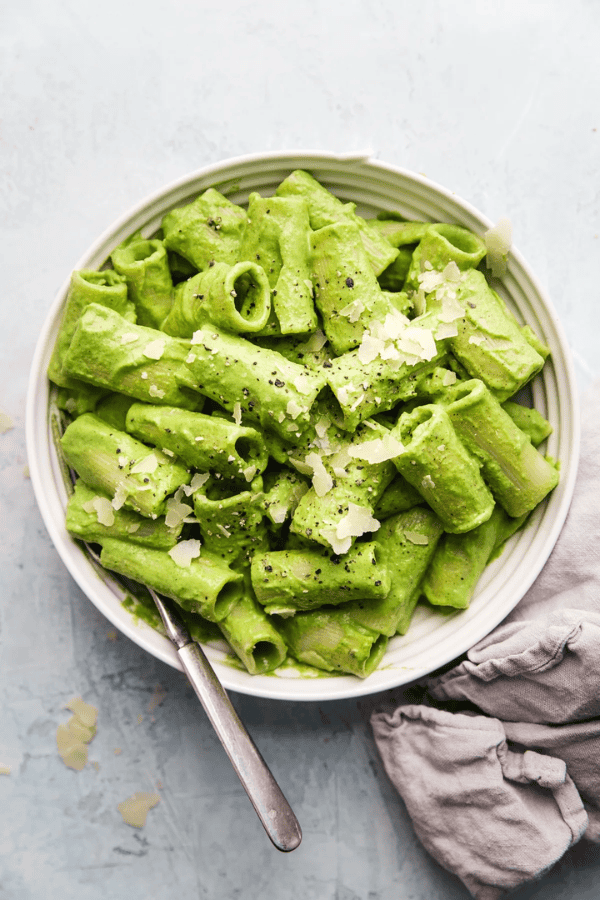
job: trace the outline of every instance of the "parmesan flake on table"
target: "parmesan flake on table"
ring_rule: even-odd
[[[199,558],[201,551],[201,544],[199,540],[195,539],[181,541],[168,551],[169,555],[177,565],[183,568],[187,568],[191,565],[192,559]]]
[[[118,804],[117,807],[125,823],[133,827],[142,828],[145,824],[148,813],[151,809],[159,803],[160,797],[158,793],[142,792],[136,792],[124,801]]]
[[[66,708],[70,709],[73,714],[67,723],[61,723],[58,727],[56,733],[56,740],[58,751],[66,766],[81,772],[88,760],[88,750],[87,745],[92,739],[96,732],[97,710],[94,706],[86,703],[79,697],[74,697],[66,704]]]

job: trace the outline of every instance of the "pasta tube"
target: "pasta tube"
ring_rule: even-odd
[[[101,543],[107,538],[112,538],[129,541],[158,549],[171,549],[177,542],[183,526],[183,520],[174,527],[168,527],[163,518],[152,520],[144,517],[132,510],[124,508],[115,509],[108,494],[91,489],[79,478],[74,487],[74,491],[67,504],[66,513],[66,528],[69,533],[80,540],[92,543]]]
[[[483,274],[476,270],[470,270],[462,275],[456,287],[456,299],[463,311],[462,315],[455,319],[457,334],[449,339],[449,346],[453,354],[473,378],[480,378],[501,402],[507,400],[536,375],[542,367],[546,358],[533,347],[528,338],[496,293],[490,288]]]
[[[287,655],[287,648],[283,639],[273,622],[258,603],[253,595],[249,579],[246,578],[242,595],[231,611],[217,624],[229,644],[250,674],[263,674],[273,670],[283,663]]]
[[[227,477],[240,477],[249,482],[266,468],[268,455],[263,436],[255,429],[238,425],[219,416],[211,416],[174,407],[160,406],[149,404],[133,403],[127,412],[125,430],[140,440],[173,453],[188,466],[203,472],[218,472]]]
[[[317,396],[325,386],[324,376],[287,360],[275,351],[259,347],[239,336],[226,333],[213,325],[206,325],[196,332],[192,340],[192,351],[188,357],[190,370],[196,378],[197,389],[233,413],[237,410],[250,419],[292,441],[310,424],[310,412]]]
[[[272,292],[272,313],[270,321],[264,330],[264,334],[302,334],[315,332],[318,323],[313,301],[313,287],[311,279],[309,234],[310,225],[306,200],[302,197],[262,197],[254,191],[249,197],[248,218],[252,227],[247,227],[240,250],[240,258],[257,260],[266,272]]]
[[[60,328],[48,368],[48,376],[55,384],[66,387],[78,387],[77,381],[65,368],[64,360],[79,319],[86,308],[93,303],[110,308],[130,322],[135,322],[136,317],[134,305],[128,298],[126,279],[113,270],[109,269],[102,271],[77,271],[72,274]]]
[[[246,210],[230,201],[222,194],[213,188],[209,188],[190,203],[167,213],[162,219],[161,226],[164,237],[164,243],[167,248],[176,252],[195,266],[197,270],[204,270],[213,262],[223,262],[233,265],[239,258],[238,253],[241,240],[246,226],[247,216]]]
[[[486,254],[487,250],[484,240],[474,233],[463,227],[451,224],[438,223],[430,225],[426,230],[413,253],[410,267],[406,276],[405,289],[418,289],[420,285],[419,276],[429,269],[443,271],[450,262],[454,262],[460,271],[477,267]]]
[[[196,380],[186,363],[190,350],[190,342],[174,338],[150,328],[130,323],[117,313],[92,303],[80,318],[65,358],[65,367],[69,373],[87,382],[152,403],[162,403],[189,409],[196,409],[200,401]]]
[[[315,288],[315,302],[323,321],[323,329],[335,352],[338,356],[357,347],[370,323],[384,320],[386,316],[394,311],[393,295],[383,292],[371,267],[357,225],[350,221],[339,221],[312,232],[311,240],[313,276]]]
[[[451,387],[441,400],[460,440],[480,463],[482,474],[496,499],[510,516],[518,517],[532,511],[558,483],[558,473],[555,467],[544,458],[482,382],[476,378]]]
[[[374,507],[396,473],[390,457],[400,449],[397,443],[390,442],[387,430],[382,425],[372,429],[361,427],[352,438],[340,444],[335,454],[319,456],[316,452],[306,456],[305,462],[313,471],[313,484],[298,504],[292,518],[291,532],[306,537],[341,554],[347,553],[357,537],[377,530],[380,523],[373,516]]]
[[[489,561],[496,545],[502,524],[507,516],[497,505],[488,520],[469,532],[462,534],[445,533],[439,543],[425,575],[421,589],[423,595],[433,605],[464,609],[469,606],[477,583]]]
[[[311,228],[316,230],[339,221],[349,221],[358,227],[363,245],[367,254],[369,263],[377,276],[396,258],[397,250],[374,229],[370,223],[355,212],[356,203],[344,203],[329,191],[305,170],[294,170],[276,189],[276,196],[304,196],[308,202]]]
[[[191,559],[188,565],[182,565],[175,561],[167,551],[144,547],[126,541],[104,539],[100,559],[101,564],[108,569],[151,587],[159,593],[176,601],[183,609],[200,615],[212,622],[219,622],[228,615],[241,597],[243,576],[233,572],[219,559],[203,550],[200,556]]]
[[[360,599],[344,607],[354,621],[388,636],[406,633],[419,598],[422,580],[436,551],[443,529],[440,519],[427,506],[419,506],[391,517],[383,523],[375,538],[390,574],[391,584],[389,593],[383,598],[375,601]]]
[[[383,657],[387,646],[388,638],[380,633],[355,622],[342,606],[336,609],[321,609],[299,613],[289,618],[281,618],[279,628],[292,656],[298,660],[329,672],[344,672],[364,678],[373,672]]]
[[[163,455],[160,451],[151,449],[128,434],[114,429],[93,413],[87,413],[75,419],[66,429],[60,443],[66,461],[89,487],[103,492],[112,498],[116,507],[124,506],[135,510],[148,517],[157,517],[165,512],[166,498],[181,485],[189,483],[191,476],[185,467]]]
[[[268,321],[271,305],[269,283],[262,267],[252,262],[239,262],[231,266],[225,263],[215,263],[204,271],[177,285],[171,309],[161,326],[163,331],[173,336],[191,338],[194,332],[209,320],[229,331],[240,333],[256,333],[261,331]]]
[[[271,614],[289,615],[298,610],[309,610],[325,605],[335,605],[354,599],[380,599],[388,594],[390,587],[390,578],[383,555],[375,542],[358,543],[342,557],[318,550],[285,550],[254,554],[251,565],[252,584],[258,602]]]
[[[241,489],[238,482],[210,477],[192,493],[193,504],[205,546],[212,552],[221,557],[230,565],[235,566],[245,565],[250,555],[264,550],[267,546],[267,536],[266,527],[263,522],[264,515],[262,485],[262,478],[258,475],[246,489]]]
[[[173,285],[166,249],[162,241],[156,239],[144,240],[136,236],[115,249],[111,255],[111,261],[116,271],[126,278],[129,296],[135,306],[137,323],[141,325],[159,328],[171,309]]]
[[[435,404],[425,404],[401,415],[392,433],[404,446],[404,450],[392,460],[400,473],[414,486],[443,522],[445,530],[458,533],[470,530],[490,518],[495,500],[481,477],[477,461],[464,447],[456,435],[451,422],[443,407]]]

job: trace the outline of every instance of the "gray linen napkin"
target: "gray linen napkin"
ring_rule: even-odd
[[[469,651],[467,659],[439,677],[426,680],[423,704],[403,704],[392,710],[376,710],[370,718],[375,739],[387,773],[403,799],[421,841],[437,862],[458,876],[477,900],[496,900],[518,886],[541,876],[581,837],[600,843],[600,382],[584,397],[581,456],[575,493],[564,528],[545,567],[520,603],[501,625]],[[463,703],[469,712],[452,712]]]

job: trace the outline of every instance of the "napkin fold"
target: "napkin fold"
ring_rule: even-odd
[[[600,843],[600,450],[600,382],[585,395],[580,464],[572,503],[563,529],[545,567],[522,600],[504,622],[469,651],[466,659],[445,673],[423,682],[423,703],[402,703],[395,708],[374,710],[371,719],[375,740],[387,773],[403,799],[422,844],[441,865],[458,876],[476,900],[497,900],[513,889],[544,874],[572,844],[583,838]]]

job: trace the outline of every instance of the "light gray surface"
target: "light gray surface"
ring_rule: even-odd
[[[290,856],[273,850],[184,676],[151,658],[125,638],[111,639],[111,627],[75,586],[48,539],[25,474],[24,409],[29,366],[39,331],[57,289],[94,238],[143,195],[200,166],[249,152],[305,148],[338,152],[371,150],[376,158],[426,174],[474,204],[493,220],[509,215],[517,245],[551,296],[570,341],[581,389],[598,374],[597,267],[600,254],[600,64],[600,5],[592,0],[565,2],[352,2],[179,2],[23,2],[0,11],[1,121],[0,125],[1,367],[0,407],[14,418],[14,429],[0,437],[0,763],[12,766],[12,774],[0,777],[0,900],[169,900],[176,897],[299,900],[464,900],[467,892],[424,853],[381,767],[366,719],[377,699],[288,705],[233,694],[232,699],[300,819],[305,840]],[[514,895],[518,898],[596,898],[600,887],[600,851],[582,842],[541,882]],[[99,708],[99,728],[90,750],[91,763],[79,774],[66,768],[55,751],[55,728],[70,715],[63,705],[76,693]],[[116,805],[134,792],[159,786],[161,799],[140,831],[123,824]]]

